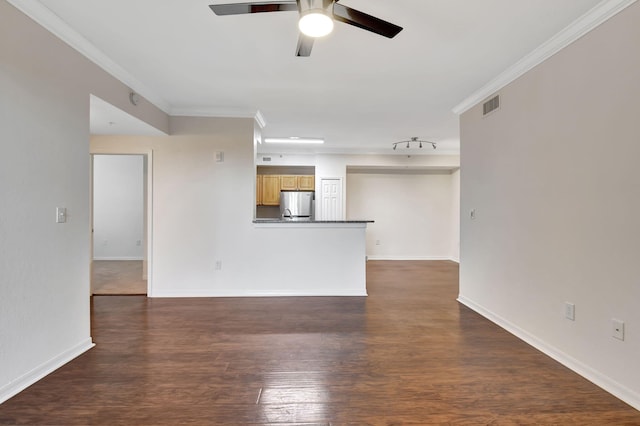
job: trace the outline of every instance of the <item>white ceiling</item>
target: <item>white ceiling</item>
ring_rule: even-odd
[[[327,143],[320,149],[330,152],[379,152],[392,154],[391,143],[414,136],[438,142],[436,153],[450,153],[459,151],[458,119],[452,108],[598,4],[600,0],[341,0],[343,4],[400,25],[405,28],[395,39],[388,39],[338,22],[332,35],[315,42],[311,56],[306,58],[294,57],[298,34],[296,13],[288,12],[218,17],[210,11],[208,4],[234,2],[223,0],[38,0],[43,5],[130,76],[130,80],[144,83],[134,89],[171,114],[251,116],[259,110],[267,123],[263,136],[293,136],[324,137]],[[416,151],[411,154],[434,154],[434,149]]]

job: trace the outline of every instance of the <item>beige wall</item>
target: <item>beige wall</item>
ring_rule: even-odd
[[[376,221],[369,225],[367,232],[367,256],[371,259],[428,259],[453,259],[452,247],[458,243],[453,241],[454,222],[453,199],[454,190],[451,171],[411,172],[347,173],[347,219],[363,218]]]
[[[501,90],[501,109],[482,119],[480,104],[462,115],[461,189],[462,196],[460,296],[463,301],[518,335],[640,409],[640,285],[637,264],[640,257],[640,230],[635,215],[640,209],[640,182],[637,164],[640,154],[639,85],[640,65],[640,4],[636,3]],[[618,318],[627,322],[625,342],[611,337],[611,318]],[[575,322],[564,319],[564,302],[575,302]],[[467,213],[475,208],[477,218],[471,221]]]
[[[89,316],[89,257],[90,251],[89,202],[89,100],[92,93],[163,131],[168,130],[168,116],[144,100],[137,108],[128,101],[129,89],[4,1],[0,0],[0,140],[2,151],[0,158],[0,203],[3,207],[0,224],[0,403],[4,400],[79,354],[91,347]],[[55,224],[55,207],[67,207],[68,219],[64,224]]]
[[[310,227],[256,225],[252,223],[255,204],[254,119],[171,117],[171,129],[181,133],[162,137],[116,136],[93,136],[90,149],[94,153],[124,153],[149,151],[152,155],[152,216],[151,283],[149,295],[153,297],[218,296],[365,295],[365,254],[364,227],[347,229],[334,226]],[[224,162],[216,162],[216,151],[224,152]]]
[[[451,259],[459,263],[460,257],[460,221],[461,217],[460,206],[460,177],[461,171],[459,169],[452,172],[451,210],[452,214],[451,227]]]

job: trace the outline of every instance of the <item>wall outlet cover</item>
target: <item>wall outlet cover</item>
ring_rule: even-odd
[[[574,321],[575,319],[575,304],[567,302],[565,302],[565,318]]]
[[[612,319],[612,336],[617,339],[624,341],[624,322],[621,320],[615,319]]]

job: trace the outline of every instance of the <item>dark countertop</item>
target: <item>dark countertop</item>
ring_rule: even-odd
[[[303,224],[326,223],[328,224],[343,223],[347,224],[352,223],[374,223],[374,220],[295,220],[276,218],[257,218],[253,220],[253,223],[261,224],[270,223],[275,223],[280,224],[280,223]]]

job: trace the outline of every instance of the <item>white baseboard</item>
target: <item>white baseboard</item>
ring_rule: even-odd
[[[201,297],[214,297],[218,298],[241,297],[360,297],[367,296],[366,291],[361,293],[310,293],[276,292],[259,292],[237,293],[231,293],[215,292],[203,290],[185,290],[187,289],[179,291],[155,291],[147,297],[156,298],[178,298]]]
[[[457,299],[460,303],[466,306],[535,348],[598,386],[638,410],[640,410],[640,395],[623,385],[556,348],[487,309],[460,295]]]
[[[368,255],[368,260],[451,260],[451,258],[446,256],[383,256]]]
[[[96,261],[140,261],[144,260],[143,257],[139,257],[133,256],[135,257],[94,257],[93,260]]]
[[[95,346],[90,337],[80,343],[37,367],[27,373],[3,386],[0,390],[0,404],[4,402],[59,368],[83,353]]]

